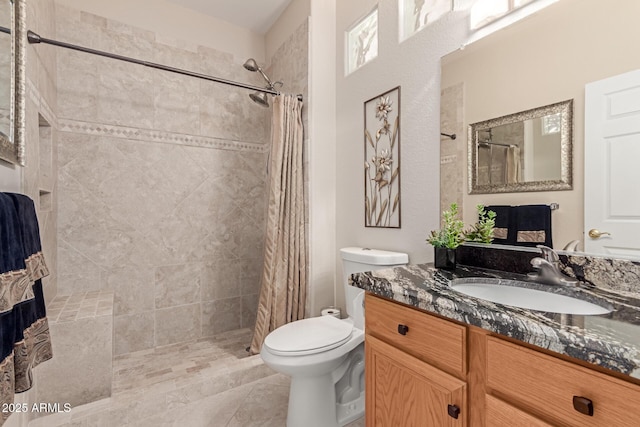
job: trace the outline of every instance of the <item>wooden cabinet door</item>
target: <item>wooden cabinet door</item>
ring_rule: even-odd
[[[466,383],[457,379],[402,351],[368,334],[365,341],[366,368],[366,427],[411,427],[426,426],[443,427],[466,426]]]

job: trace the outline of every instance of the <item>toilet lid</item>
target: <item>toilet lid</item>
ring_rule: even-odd
[[[263,343],[273,354],[294,356],[317,353],[329,350],[340,346],[350,338],[353,328],[352,322],[340,320],[332,316],[322,316],[318,317],[300,320],[281,326],[269,334]]]

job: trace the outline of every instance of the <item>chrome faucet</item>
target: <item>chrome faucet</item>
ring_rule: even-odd
[[[541,251],[542,257],[534,257],[530,262],[535,271],[528,274],[529,277],[541,283],[555,286],[562,285],[576,285],[579,281],[562,273],[559,266],[560,264],[560,260],[557,254],[553,249],[543,245],[536,245]]]

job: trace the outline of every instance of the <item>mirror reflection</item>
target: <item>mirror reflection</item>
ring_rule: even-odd
[[[577,250],[600,254],[640,257],[640,236],[635,228],[613,229],[612,222],[617,219],[620,226],[639,223],[640,211],[633,188],[637,168],[630,166],[636,158],[630,140],[637,141],[637,134],[613,139],[602,139],[602,132],[589,130],[594,118],[585,121],[585,110],[606,111],[606,106],[594,108],[586,105],[585,86],[640,69],[640,55],[634,55],[640,35],[640,28],[635,21],[640,11],[640,2],[624,1],[617,7],[603,7],[601,2],[587,0],[579,2],[557,2],[529,17],[490,35],[442,58],[441,91],[441,133],[458,135],[457,140],[441,137],[441,212],[452,203],[459,203],[465,223],[474,223],[477,218],[475,206],[481,204],[490,206],[559,205],[551,214],[554,249],[561,249],[578,239]],[[472,192],[470,166],[474,159],[472,150],[477,149],[487,170],[482,181],[505,179],[503,173],[488,174],[506,148],[493,147],[493,157],[489,157],[488,150],[470,142],[473,137],[485,142],[499,142],[498,130],[492,130],[490,141],[488,132],[475,134],[468,132],[470,125],[571,99],[573,103],[573,135],[572,188],[558,191],[541,190],[486,193]],[[628,142],[612,146],[610,159],[600,156],[585,158],[591,142]],[[520,157],[522,169],[517,176],[523,179],[524,183],[507,185],[529,185],[525,178],[526,158],[521,149]],[[637,244],[635,249],[617,241],[623,235]],[[600,202],[594,203],[585,200],[585,196],[599,196]],[[603,220],[596,223],[591,214],[602,214]],[[604,249],[593,249],[592,242],[601,242]],[[600,233],[588,235],[592,229],[611,234]],[[615,175],[605,175],[605,171],[618,171]],[[623,99],[631,101],[638,98],[630,95]],[[540,128],[540,124],[531,123],[531,127]],[[625,248],[615,252],[610,248]],[[591,179],[602,174],[605,178]],[[615,202],[615,209],[607,204]],[[615,182],[606,177],[615,176]]]
[[[26,18],[26,5],[25,0],[0,0],[0,26],[4,28],[0,33],[0,160],[23,166],[25,165],[25,98],[26,84],[25,80]]]
[[[3,134],[8,139],[10,134],[10,117],[11,95],[11,35],[0,31],[0,138]],[[12,8],[10,0],[0,0],[0,27],[11,28],[11,18]]]
[[[555,190],[564,190],[571,189],[571,183],[572,101],[559,103],[469,125],[471,158],[469,174],[470,194],[482,194],[504,192]]]

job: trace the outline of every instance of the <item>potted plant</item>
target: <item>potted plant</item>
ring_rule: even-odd
[[[492,242],[494,237],[494,232],[496,213],[493,211],[486,211],[484,206],[480,204],[476,206],[478,213],[478,221],[468,230],[464,232],[465,240],[471,242],[486,243],[488,244]]]
[[[431,235],[427,238],[427,242],[434,247],[434,263],[436,268],[455,269],[456,263],[455,250],[464,240],[464,236],[463,232],[464,224],[462,220],[458,218],[458,205],[454,203],[450,205],[450,209],[443,212],[443,227],[439,230],[431,231]]]

